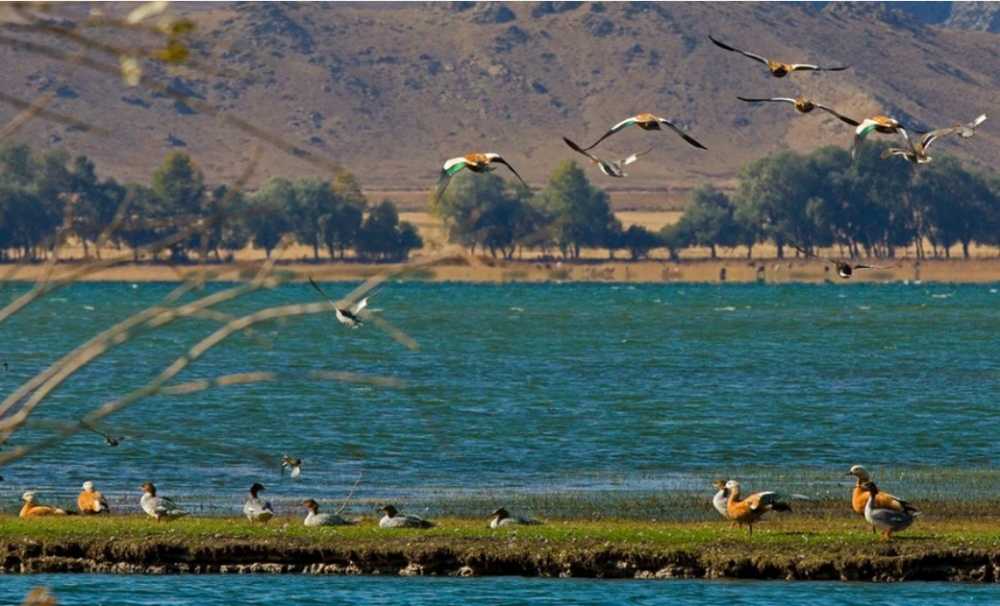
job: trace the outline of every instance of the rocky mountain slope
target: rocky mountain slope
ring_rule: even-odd
[[[562,142],[562,135],[589,145],[614,123],[641,111],[670,118],[709,148],[698,151],[669,132],[645,132],[632,127],[603,142],[595,151],[614,160],[655,144],[655,150],[630,167],[628,180],[610,180],[594,169],[593,180],[612,190],[655,190],[670,198],[703,181],[730,186],[741,164],[788,148],[805,152],[827,143],[849,147],[853,129],[828,115],[799,114],[786,104],[746,104],[735,98],[806,95],[858,119],[883,112],[927,129],[945,126],[993,112],[1000,75],[1000,39],[993,33],[925,23],[910,14],[873,3],[829,3],[821,9],[802,3],[534,3],[176,3],[167,12],[194,20],[193,62],[181,72],[145,62],[148,76],[193,100],[190,104],[143,87],[129,87],[113,72],[118,59],[92,48],[87,55],[112,67],[110,74],[79,66],[63,84],[56,81],[67,65],[21,43],[25,40],[73,51],[80,45],[17,25],[26,19],[8,9],[1,12],[0,62],[5,94],[30,101],[56,85],[59,92],[46,108],[113,131],[110,137],[48,120],[34,120],[16,134],[39,148],[60,145],[95,158],[101,174],[145,181],[171,149],[183,149],[198,161],[211,183],[234,179],[249,158],[255,137],[219,116],[232,116],[355,173],[367,189],[430,191],[446,158],[479,151],[499,151],[533,186],[542,187],[559,160],[578,156]],[[1000,162],[999,114],[973,140],[943,140],[935,146],[987,169]],[[770,76],[763,65],[712,45],[709,35],[767,57],[787,61],[852,66],[841,72],[797,72],[779,80]],[[268,144],[253,183],[274,174],[293,177],[330,171]],[[120,16],[131,8],[114,3],[90,5],[52,19],[80,33],[120,44],[122,35],[109,28],[84,27],[88,11]],[[0,104],[0,124],[12,119],[18,109]],[[948,19],[958,20],[962,11],[952,9]]]

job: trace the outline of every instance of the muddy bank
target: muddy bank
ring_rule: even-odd
[[[1000,577],[1000,548],[938,548],[914,542],[878,543],[824,554],[824,549],[756,546],[744,541],[691,549],[674,549],[656,545],[561,542],[504,536],[472,539],[466,537],[408,536],[386,541],[347,541],[332,535],[322,542],[280,539],[208,539],[196,544],[184,539],[157,538],[41,541],[10,536],[0,541],[0,573],[86,573],[173,574],[244,573],[362,575],[492,576],[505,575],[552,577],[627,578],[711,578],[880,581],[951,581],[996,583]]]

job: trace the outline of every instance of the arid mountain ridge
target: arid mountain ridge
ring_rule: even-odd
[[[654,151],[629,167],[627,179],[609,179],[592,166],[592,181],[610,191],[619,208],[628,207],[623,190],[646,190],[663,201],[680,199],[690,187],[705,182],[731,187],[740,165],[787,148],[803,152],[828,144],[850,147],[852,128],[819,111],[802,115],[786,104],[746,104],[735,97],[807,96],[858,119],[884,113],[926,130],[966,122],[984,112],[992,115],[973,140],[942,140],[934,146],[980,168],[993,171],[1000,159],[1000,115],[993,116],[1000,75],[1000,37],[993,33],[932,24],[877,3],[830,3],[822,7],[790,3],[365,3],[176,3],[167,12],[190,17],[197,24],[192,67],[175,74],[147,61],[147,73],[196,101],[190,105],[81,66],[71,75],[47,108],[114,131],[110,138],[42,119],[27,124],[15,137],[41,149],[59,145],[94,158],[102,175],[145,181],[172,148],[191,154],[212,184],[235,179],[250,158],[254,136],[191,105],[210,106],[355,173],[368,191],[412,191],[402,205],[422,209],[446,158],[481,151],[500,152],[532,186],[543,187],[555,165],[567,157],[587,162],[564,145],[561,136],[589,145],[616,122],[641,111],[669,118],[709,148],[696,150],[671,133],[630,128],[606,140],[593,151],[614,161],[653,145]],[[66,64],[8,42],[0,46],[6,94],[32,101],[55,83]],[[298,177],[330,171],[265,143],[265,154],[250,186],[270,176]],[[773,79],[762,64],[712,45],[710,35],[742,49],[782,61],[852,66],[841,72],[799,72]],[[989,30],[990,7],[972,13],[968,3],[955,3],[948,19]],[[73,51],[73,43],[15,29],[8,24],[4,38],[45,42]],[[79,26],[85,14],[57,21],[92,36],[103,32]],[[124,14],[130,7],[114,4],[89,6],[110,14]],[[3,104],[0,120],[9,121],[18,110]]]

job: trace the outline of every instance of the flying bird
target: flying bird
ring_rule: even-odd
[[[901,128],[900,130],[904,139],[908,145],[908,149],[894,148],[888,148],[884,150],[880,156],[880,160],[885,160],[894,156],[899,156],[916,165],[929,163],[933,158],[927,154],[927,149],[932,142],[939,138],[954,134],[961,134],[963,126],[957,126],[949,128],[933,130],[922,135],[918,141],[914,142],[911,138],[906,130]]]
[[[140,435],[133,435],[113,436],[108,434],[85,422],[81,421],[81,426],[86,429],[103,437],[109,447],[115,447],[119,446],[121,442],[130,439],[141,437]]]
[[[855,127],[860,126],[858,122],[828,107],[804,97],[790,98],[783,97],[767,98],[747,98],[738,96],[737,98],[742,101],[751,103],[768,102],[784,102],[793,104],[796,110],[802,113],[808,113],[816,109],[820,109],[827,112],[848,124]]]
[[[809,64],[790,64],[769,60],[759,55],[738,49],[716,40],[713,36],[708,36],[714,44],[728,51],[736,52],[762,63],[766,65],[774,77],[781,78],[794,71],[840,71],[848,69],[850,66],[825,67]]]
[[[636,125],[645,130],[663,130],[661,126],[665,126],[680,136],[692,146],[702,149],[707,149],[706,147],[683,131],[678,127],[668,120],[661,118],[649,113],[641,113],[624,120],[615,125],[603,135],[593,144],[583,150],[586,151],[595,147],[605,139],[631,125]]]
[[[618,161],[607,162],[583,149],[564,136],[563,139],[570,148],[588,157],[592,163],[597,164],[602,172],[608,176],[620,178],[627,177],[627,175],[624,171],[625,166],[635,161],[640,157],[650,152],[654,148],[650,148],[643,152],[633,154],[622,160]]]
[[[966,125],[956,125],[956,127],[960,129],[958,133],[962,138],[970,138],[974,136],[976,127],[988,118],[986,114],[982,114]]]
[[[804,255],[818,258],[832,264],[836,267],[838,275],[844,279],[848,279],[852,277],[854,270],[862,269],[871,270],[879,270],[896,268],[901,266],[900,264],[889,266],[873,266],[861,264],[851,264],[844,261],[826,258],[809,252],[794,244],[791,244],[794,248]]]
[[[877,499],[879,492],[874,482],[869,480],[862,484],[862,489],[866,490],[869,494],[865,509],[865,519],[877,530],[883,532],[885,540],[890,540],[892,532],[904,530],[910,527],[919,513],[915,512],[903,511],[878,506]]]
[[[366,308],[370,300],[379,294],[385,289],[381,289],[363,298],[355,303],[349,308],[342,307],[325,293],[311,277],[309,277],[309,282],[317,292],[329,301],[333,307],[337,318],[341,323],[353,329],[359,328],[363,322],[362,318],[359,316],[360,312]]]
[[[852,508],[858,514],[864,516],[870,492],[863,486],[872,479],[866,468],[860,465],[853,465],[846,474],[855,476],[857,480],[852,495]],[[918,511],[915,507],[893,495],[879,491],[876,496],[875,507],[881,509],[889,509],[914,514]],[[876,527],[872,524],[872,532],[877,533]]]
[[[250,497],[244,504],[243,511],[252,526],[254,522],[259,521],[266,525],[269,520],[274,516],[274,511],[271,503],[258,497],[258,493],[267,489],[262,484],[255,482],[250,488]]]
[[[493,163],[504,164],[514,174],[526,189],[530,191],[530,188],[513,167],[497,153],[474,153],[450,159],[444,163],[435,191],[435,199],[439,198],[444,192],[453,176],[464,168],[476,173],[484,173],[493,171],[497,168]]]
[[[851,150],[852,161],[856,162],[860,151],[860,147],[865,137],[873,131],[883,134],[897,134],[904,130],[906,130],[920,134],[924,134],[925,132],[909,128],[902,124],[896,119],[880,115],[877,115],[862,121],[856,128]]]
[[[290,476],[294,478],[300,475],[302,460],[299,458],[288,455],[283,455],[280,467],[280,472],[283,476],[283,473],[286,468],[290,469]]]

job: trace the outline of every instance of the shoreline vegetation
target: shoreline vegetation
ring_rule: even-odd
[[[789,258],[751,259],[741,258],[637,261],[598,259],[571,261],[556,259],[505,260],[485,258],[456,257],[424,268],[403,273],[398,279],[409,281],[493,283],[544,282],[673,283],[845,283],[860,282],[985,283],[1000,282],[1000,258],[898,260],[899,267],[859,272],[850,280],[840,280],[831,264],[815,259]],[[249,279],[259,269],[261,260],[226,263],[186,264],[180,265],[161,262],[120,264],[97,271],[73,281],[169,282],[199,279],[227,282]],[[315,263],[293,260],[276,264],[275,271],[292,280],[305,280],[307,275],[321,281],[356,281],[365,280],[397,265],[358,263]],[[43,263],[0,264],[0,282],[34,282],[44,278],[52,268]],[[47,279],[58,282],[62,273],[80,267],[82,262],[67,261],[56,264]]]
[[[922,519],[911,529],[886,542],[872,534],[861,518],[781,515],[763,523],[751,537],[745,529],[729,529],[726,521],[549,520],[541,526],[488,529],[484,520],[438,518],[438,526],[428,530],[380,529],[371,517],[352,527],[303,527],[301,518],[279,517],[266,526],[251,526],[242,518],[195,518],[161,525],[135,515],[94,518],[0,518],[0,573],[230,574],[237,573],[434,576],[504,576],[639,579],[691,578],[714,579],[834,580],[879,582],[920,581],[1000,583],[1000,519],[994,513],[972,519]]]

